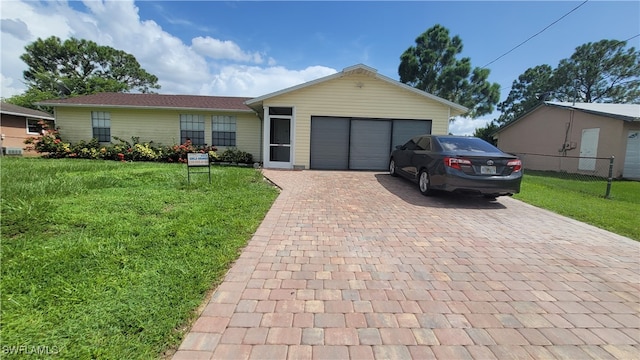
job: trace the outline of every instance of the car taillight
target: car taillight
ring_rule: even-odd
[[[460,166],[465,165],[471,166],[471,161],[466,159],[450,157],[445,157],[444,160],[445,166],[447,166],[458,170],[462,170]]]
[[[512,173],[513,172],[517,172],[521,170],[522,168],[522,164],[521,160],[517,159],[515,160],[511,160],[507,162],[507,166],[509,166],[513,167]]]

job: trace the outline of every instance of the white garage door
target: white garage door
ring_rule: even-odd
[[[636,130],[637,131],[629,131],[627,141],[626,152],[624,162],[623,177],[633,179],[640,179],[640,131]]]
[[[431,120],[390,119],[374,119],[312,116],[311,124],[310,168],[315,169],[326,169],[343,170],[347,169],[362,170],[385,170],[388,165],[389,154],[395,146],[403,144],[412,137],[419,135],[431,133]]]

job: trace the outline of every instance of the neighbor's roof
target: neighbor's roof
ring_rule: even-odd
[[[561,102],[544,102],[547,105],[578,110],[598,115],[612,117],[627,121],[640,121],[640,104],[622,104],[600,103],[583,103]]]
[[[20,106],[4,102],[0,102],[0,113],[5,114],[19,116],[39,118],[39,119],[54,120],[54,116],[45,112],[27,108]]]
[[[622,104],[600,103],[584,103],[562,102],[553,102],[547,101],[528,111],[519,117],[503,125],[493,133],[494,135],[501,132],[507,128],[525,118],[532,113],[545,106],[547,106],[580,111],[597,115],[631,122],[636,121],[640,121],[640,104]]]
[[[264,100],[301,89],[334,79],[353,74],[367,74],[373,76],[378,79],[425,97],[448,106],[453,109],[452,116],[463,114],[468,111],[468,108],[458,104],[402,83],[385,76],[378,74],[376,69],[367,66],[362,64],[358,64],[353,66],[345,68],[340,72],[295,86],[278,91],[259,97],[248,100],[246,104],[250,106],[255,106],[261,108],[261,104]]]
[[[74,107],[89,107],[98,106],[110,108],[154,108],[188,110],[228,110],[248,112],[254,112],[244,102],[251,98],[245,97],[231,97],[187,95],[144,94],[132,93],[98,93],[90,95],[61,99],[48,100],[39,102],[40,105]]]

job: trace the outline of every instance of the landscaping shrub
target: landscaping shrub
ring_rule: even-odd
[[[253,163],[253,158],[252,154],[239,150],[236,148],[228,148],[223,151],[219,158],[220,161],[225,162],[238,163],[249,164]]]
[[[34,150],[43,154],[47,157],[58,158],[63,158],[72,153],[71,146],[69,143],[64,143],[61,138],[58,129],[49,129],[48,125],[45,121],[40,121],[39,124],[42,128],[42,135],[25,139],[24,143],[27,144],[27,150]]]
[[[139,137],[132,137],[130,142],[115,136],[112,138],[118,142],[102,146],[96,138],[86,141],[81,141],[75,144],[67,143],[60,138],[59,128],[50,130],[45,122],[40,122],[43,129],[42,135],[26,138],[27,149],[31,149],[41,153],[44,158],[69,158],[98,159],[122,161],[153,161],[187,163],[187,153],[207,153],[211,161],[217,161],[219,157],[216,146],[194,146],[189,139],[184,144],[169,146],[156,146],[151,142],[140,143]],[[237,150],[229,155],[232,160],[224,160],[229,162],[248,163],[252,162],[252,155]]]

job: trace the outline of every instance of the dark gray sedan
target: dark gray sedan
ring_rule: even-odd
[[[488,198],[492,198],[519,193],[523,171],[521,161],[518,157],[504,152],[480,138],[473,137],[455,136],[422,135],[412,138],[405,145],[397,146],[390,156],[389,171],[392,176],[402,176],[419,184],[420,192],[424,195],[429,195],[435,190],[480,194]]]

